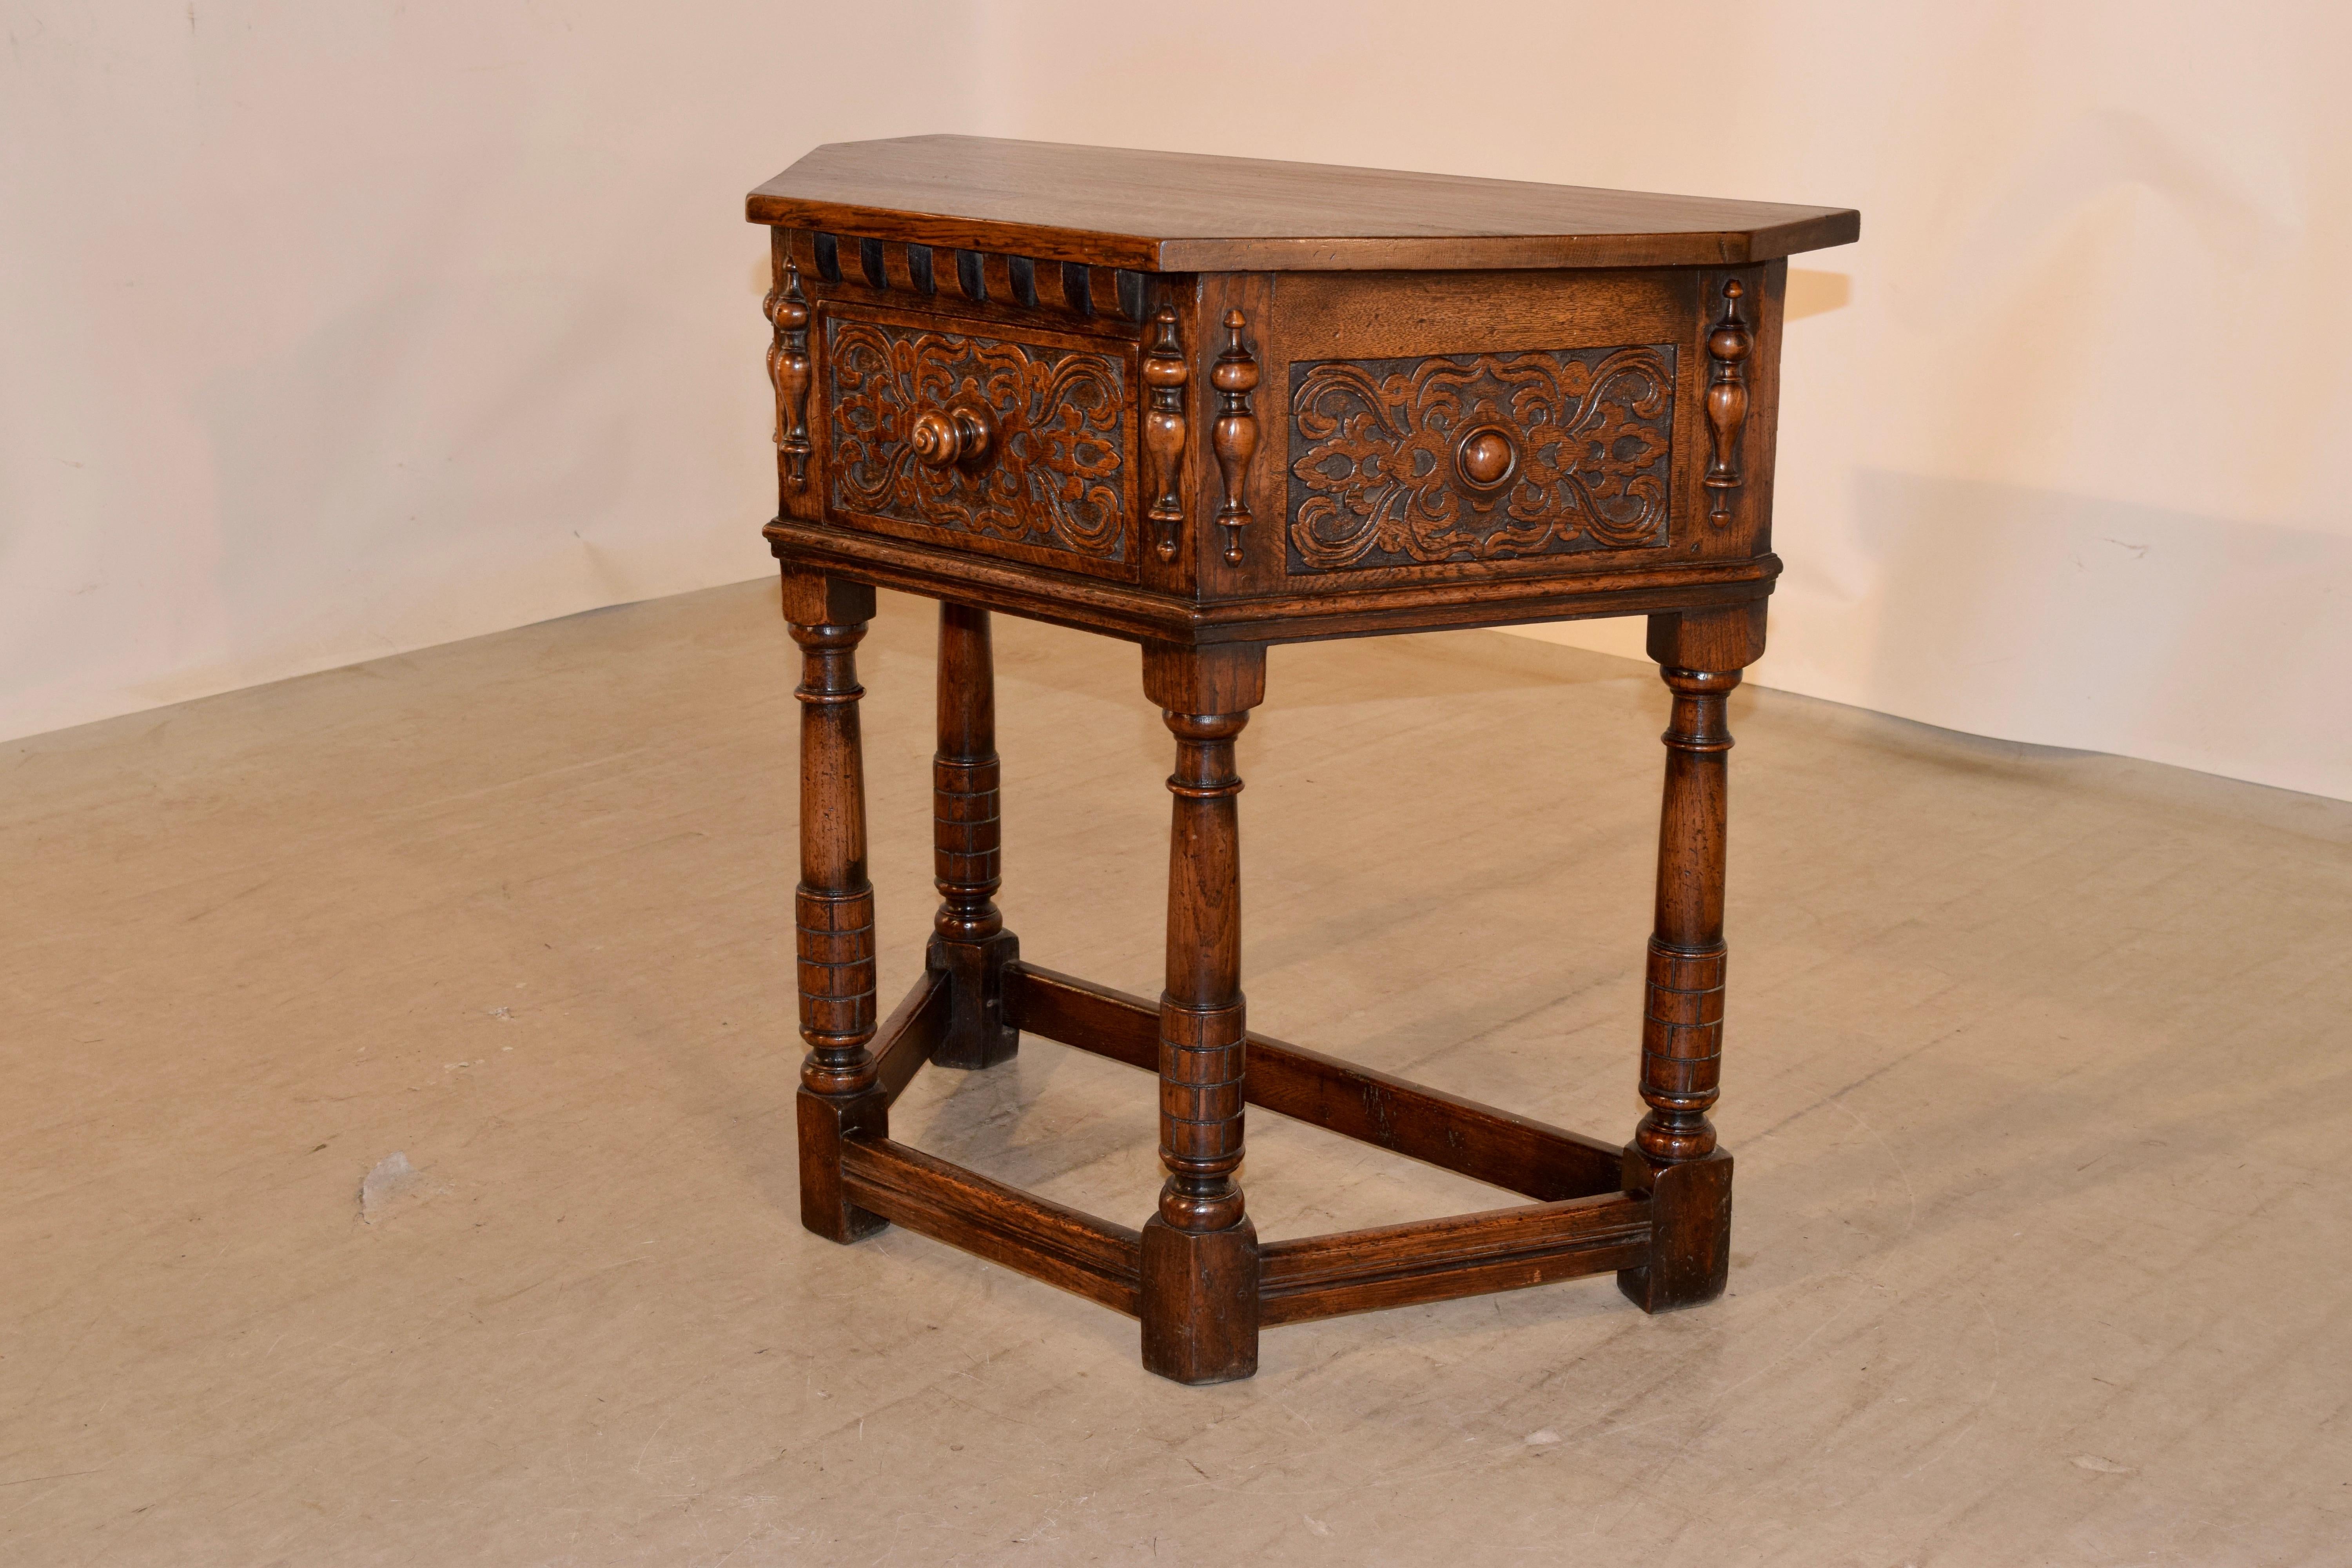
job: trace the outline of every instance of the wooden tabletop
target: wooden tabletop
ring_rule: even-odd
[[[942,135],[823,144],[749,195],[746,213],[752,222],[1153,271],[1198,271],[1741,265],[1854,241],[1860,226],[1856,211],[1239,158]]]

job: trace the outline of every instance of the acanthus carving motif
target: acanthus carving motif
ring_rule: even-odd
[[[1655,345],[1372,361],[1310,362],[1292,366],[1289,563],[1293,572],[1328,572],[1654,546],[1665,542],[1671,470],[1675,348]]]
[[[1112,562],[1125,560],[1128,521],[1122,470],[1125,434],[1125,370],[1120,361],[1104,354],[908,328],[828,314],[825,330],[833,505],[837,509]],[[936,463],[919,448],[917,423],[984,410],[993,426],[977,461]]]
[[[775,442],[784,460],[784,479],[795,490],[805,486],[807,460],[813,451],[806,418],[807,395],[811,376],[808,333],[811,311],[801,289],[796,265],[787,259],[783,276],[762,301],[774,333],[767,360],[777,405]]]

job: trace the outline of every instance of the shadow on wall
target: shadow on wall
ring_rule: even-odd
[[[1857,539],[1883,592],[1866,702],[1928,722],[2002,738],[2120,752],[2338,798],[2352,798],[2352,732],[2342,672],[2352,666],[2352,539],[2288,527],[2006,485],[1865,469],[1857,474]],[[2315,750],[2314,733],[2334,738]]]

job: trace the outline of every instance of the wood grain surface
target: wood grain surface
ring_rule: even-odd
[[[1627,192],[1440,174],[959,136],[925,136],[822,145],[750,194],[746,216],[761,223],[1150,271],[1742,265],[1855,240],[1860,216],[1847,209]]]

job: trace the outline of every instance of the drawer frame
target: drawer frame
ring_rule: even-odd
[[[816,307],[811,331],[814,382],[809,419],[816,475],[830,523],[940,548],[1132,584],[1145,548],[1139,501],[1138,357],[1132,342],[940,313],[826,300]],[[937,367],[941,361],[925,340],[974,345],[977,351],[954,363],[959,370],[995,347],[1019,355],[1022,400],[1049,395],[1044,387],[1032,388],[1034,349],[1060,354],[1063,366],[1092,361],[1108,366],[1116,375],[1117,425],[1109,438],[1117,452],[1107,480],[1118,508],[1114,535],[1106,552],[1037,542],[1034,525],[1016,539],[997,531],[943,527],[911,517],[845,504],[845,492],[851,482],[841,458],[850,436],[838,403],[845,368],[839,362],[844,327],[873,327]],[[1002,400],[960,391],[938,401],[941,408],[961,401],[988,401],[997,426],[989,454],[971,469],[950,466],[937,479],[900,456],[891,468],[905,482],[893,488],[945,490],[951,505],[982,506],[1001,478],[1061,471],[1033,462],[1024,444],[1035,435],[1022,426],[1026,409],[1007,410]],[[931,406],[930,388],[917,388],[922,407],[904,410],[909,417]],[[904,445],[901,436],[877,440],[884,450]],[[1073,474],[1079,483],[1105,478],[1089,469]]]
[[[814,448],[796,487],[780,453],[780,513],[765,531],[776,555],[790,564],[1130,638],[1186,646],[1301,640],[1425,627],[1503,625],[1740,605],[1767,595],[1780,566],[1769,543],[1785,260],[1723,268],[1575,268],[1433,275],[1398,272],[1150,273],[778,226],[771,232],[777,292],[796,289],[810,306],[805,425]],[[1674,350],[1666,538],[1660,544],[1302,572],[1291,554],[1294,366],[1325,361],[1528,354],[1655,345]],[[1126,377],[1119,468],[1127,534],[1117,563],[836,507],[825,326],[836,318],[1114,356]],[[1147,520],[1157,486],[1141,437],[1150,407],[1140,369],[1162,309],[1171,312],[1182,364],[1176,553],[1163,560]],[[1727,284],[1740,289],[1742,419],[1734,442],[1737,488],[1707,488],[1717,442],[1709,423]],[[1216,449],[1221,419],[1250,426],[1251,450],[1230,495]],[[1237,400],[1216,386],[1220,362],[1237,347],[1256,372],[1255,386]],[[778,430],[793,426],[780,383]],[[1247,521],[1225,525],[1237,500]]]

